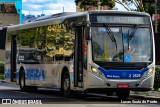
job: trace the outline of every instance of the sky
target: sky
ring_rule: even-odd
[[[22,13],[26,15],[30,14],[33,15],[39,15],[43,13],[44,14],[48,15],[58,13],[63,12],[63,6],[64,8],[64,12],[76,12],[76,6],[74,1],[76,0],[22,0],[23,4],[22,2]],[[124,6],[121,6],[117,4],[116,3],[116,8],[117,6],[119,10],[126,10],[122,7]]]
[[[63,6],[64,8],[64,12],[76,12],[76,6],[74,1],[76,0],[22,0],[23,4],[22,2],[22,13],[27,15],[28,14],[35,15],[39,15],[43,13],[47,15],[58,13],[63,12]]]

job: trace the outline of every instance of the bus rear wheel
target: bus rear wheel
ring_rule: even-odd
[[[120,89],[116,91],[116,92],[118,99],[123,100],[125,100],[129,97],[130,91],[129,89]]]
[[[24,71],[21,71],[20,74],[19,82],[20,86],[20,89],[22,92],[27,91],[27,86],[25,84],[25,76]]]
[[[19,80],[20,88],[20,90],[23,92],[33,92],[37,90],[39,88],[35,86],[26,86],[25,81],[25,74],[23,69],[20,73],[20,79],[19,77],[20,82]]]

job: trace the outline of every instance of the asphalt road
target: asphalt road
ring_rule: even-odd
[[[80,95],[75,98],[67,98],[63,97],[62,93],[58,91],[54,90],[39,89],[38,91],[34,92],[22,92],[19,90],[19,86],[14,84],[11,84],[0,82],[0,104],[4,103],[4,99],[6,102],[6,99],[12,101],[12,103],[16,103],[21,100],[22,102],[27,100],[33,101],[37,101],[38,103],[47,104],[71,104],[72,106],[75,104],[79,104],[86,107],[104,107],[104,105],[108,105],[116,107],[120,106],[124,107],[125,105],[126,107],[131,106],[135,107],[136,104],[136,106],[145,107],[150,107],[150,106],[154,107],[158,107],[160,106],[160,102],[157,101],[157,104],[156,102],[152,102],[152,104],[146,104],[145,102],[151,101],[155,101],[153,99],[149,99],[133,98],[129,97],[127,101],[122,101],[118,100],[116,96],[111,96],[113,97],[103,95],[91,94],[93,93],[88,94],[84,97],[81,97],[84,95]],[[144,104],[142,104],[142,101],[144,101]],[[137,102],[138,104],[135,103]],[[130,104],[125,104],[128,103]]]

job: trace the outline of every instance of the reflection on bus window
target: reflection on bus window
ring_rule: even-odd
[[[36,56],[35,55],[35,51],[36,53],[35,49],[30,49],[32,48],[28,49],[19,49],[18,54],[18,62],[37,62],[38,61]]]
[[[10,54],[11,56],[10,51],[6,51],[6,62],[4,63],[8,64],[6,63],[10,63]]]

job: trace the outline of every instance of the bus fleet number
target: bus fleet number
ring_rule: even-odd
[[[133,74],[133,77],[137,77],[135,78],[140,77],[141,77],[141,74]]]

